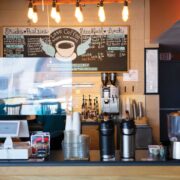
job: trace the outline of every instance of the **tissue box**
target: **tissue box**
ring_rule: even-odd
[[[9,159],[7,160],[16,159],[29,159],[29,157],[30,157],[32,153],[32,149],[31,148],[30,143],[26,142],[16,142],[14,143],[13,144],[13,149],[4,149],[4,147],[2,143],[0,146],[0,159]]]

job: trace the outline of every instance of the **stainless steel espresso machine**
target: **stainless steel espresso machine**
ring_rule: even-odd
[[[116,73],[102,73],[101,76],[102,85],[101,92],[101,109],[102,113],[106,113],[104,112],[111,114],[119,114],[119,89],[117,83],[116,77]]]

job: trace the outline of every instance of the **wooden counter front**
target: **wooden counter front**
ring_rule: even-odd
[[[180,175],[180,166],[124,166],[75,166],[77,167],[71,166],[66,167],[62,166],[56,167],[50,166],[46,166],[48,167],[0,167],[0,180],[24,180],[22,179],[31,180],[57,180],[61,179],[66,180],[77,180],[84,179],[93,180],[100,179],[104,180],[117,179],[115,180],[124,179],[131,179],[135,180],[146,179],[179,179]]]
[[[124,162],[117,158],[116,161],[106,162],[101,162],[100,160],[99,151],[91,151],[90,156],[90,161],[64,161],[61,151],[51,153],[52,156],[46,161],[27,161],[23,160],[19,161],[18,160],[12,161],[6,161],[0,160],[0,180],[57,180],[61,179],[66,180],[79,180],[83,179],[92,180],[100,179],[105,180],[109,180],[113,179],[117,180],[122,179],[134,179],[132,180],[151,179],[155,180],[158,179],[179,179],[180,175],[180,161],[171,160],[165,161],[148,161],[143,158],[147,156],[147,151],[138,151],[135,161]],[[118,152],[116,154],[118,157]]]

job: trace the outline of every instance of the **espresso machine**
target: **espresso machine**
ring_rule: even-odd
[[[170,150],[172,159],[175,159],[180,160],[180,112],[173,112],[169,114],[168,115],[168,136],[171,143]]]
[[[119,89],[117,85],[116,74],[117,73],[102,73],[101,76],[102,85],[101,90],[101,109],[102,113],[117,114],[118,116],[119,112]]]

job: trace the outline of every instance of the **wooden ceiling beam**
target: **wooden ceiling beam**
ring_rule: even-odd
[[[75,4],[76,2],[76,0],[57,0],[57,4]],[[99,0],[81,0],[80,3],[83,4],[98,4],[99,2]],[[104,4],[111,3],[122,3],[125,1],[123,0],[104,0]],[[42,0],[34,0],[34,5],[42,5]],[[52,4],[52,0],[44,0],[44,5],[50,5]],[[129,4],[132,0],[128,0]]]

